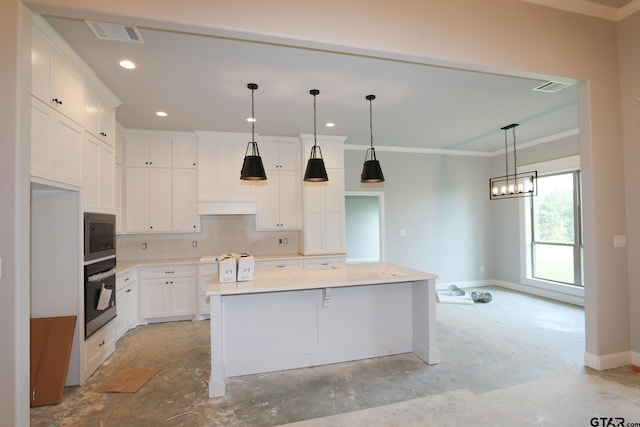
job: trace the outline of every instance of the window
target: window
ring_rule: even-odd
[[[577,286],[583,286],[582,273],[582,240],[580,186],[580,171],[575,171],[538,176],[538,196],[531,198],[530,209],[530,259],[530,274],[533,279],[555,282]]]

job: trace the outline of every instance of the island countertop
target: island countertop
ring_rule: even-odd
[[[274,292],[340,287],[356,286],[391,283],[401,283],[425,280],[437,280],[437,275],[420,271],[397,265],[384,263],[366,263],[362,264],[349,264],[337,265],[327,269],[281,270],[274,269],[256,270],[253,281],[221,283],[215,277],[207,289],[206,295],[227,295]]]

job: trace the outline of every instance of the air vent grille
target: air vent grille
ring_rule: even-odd
[[[554,93],[559,91],[571,85],[571,84],[567,83],[551,81],[547,81],[533,89],[535,91],[543,92],[548,93]]]
[[[116,41],[140,43],[144,43],[140,31],[134,26],[128,26],[117,24],[108,23],[93,21],[85,21],[98,39]]]

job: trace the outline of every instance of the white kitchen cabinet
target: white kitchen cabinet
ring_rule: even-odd
[[[172,136],[171,142],[172,146],[172,168],[180,168],[195,169],[197,166],[197,138],[194,133],[188,135]]]
[[[138,298],[137,275],[135,269],[117,276],[116,281],[116,288],[117,316],[115,320],[116,332],[116,341],[120,338],[129,330],[135,328],[138,324]]]
[[[104,142],[99,140],[93,136],[85,133],[82,153],[83,163],[82,177],[84,190],[84,211],[110,213],[115,213],[115,155],[114,148]]]
[[[116,325],[115,320],[113,320],[94,334],[84,342],[83,378],[83,382],[115,351],[116,333]]]
[[[296,259],[280,259],[258,260],[256,262],[256,269],[267,269],[290,270],[298,270],[303,268],[303,261],[300,257]]]
[[[116,138],[115,131],[115,109],[112,103],[107,100],[107,96],[103,94],[101,90],[97,85],[90,82],[86,82],[85,87],[84,122],[86,131],[114,147]]]
[[[125,192],[126,226],[127,232],[163,232],[172,231],[172,170],[168,168],[149,168],[127,167],[125,172],[126,188]]]
[[[198,184],[197,197],[199,214],[256,214],[256,189],[259,181],[248,181],[240,180],[240,173],[247,145],[251,138],[250,134],[197,131],[198,141]]]
[[[175,232],[199,232],[201,228],[201,221],[200,217],[197,213],[196,192],[197,184],[197,171],[194,169],[178,169],[174,168],[172,172],[172,230]]]
[[[83,133],[82,129],[78,124],[46,105],[37,98],[32,97],[31,120],[31,176],[80,187],[82,183],[82,155]]]
[[[82,125],[84,121],[84,80],[81,72],[68,61],[57,50],[37,29],[33,34],[31,55],[32,69],[32,95],[40,100],[45,104],[77,123]]]
[[[328,269],[345,264],[345,256],[339,257],[317,257],[305,258],[303,261],[303,269]]]
[[[257,196],[256,231],[300,230],[302,225],[301,214],[301,190],[300,155],[300,143],[296,138],[262,137],[259,142],[259,147],[268,180],[256,184]]]
[[[218,268],[217,263],[208,263],[198,265],[198,293],[197,297],[198,301],[198,318],[202,319],[210,317],[210,310],[209,297],[205,294],[209,285],[217,276]]]
[[[178,317],[195,316],[196,312],[196,267],[192,265],[162,265],[164,266],[141,267],[140,274],[142,278],[139,291],[139,309],[140,319],[160,321]]]
[[[323,154],[329,180],[325,182],[304,182],[302,191],[303,229],[300,242],[300,252],[306,255],[346,253],[345,230],[344,171],[343,167],[344,161],[343,144],[345,137],[335,137],[319,136],[316,141],[322,146]],[[313,142],[313,136],[301,134],[300,138],[303,144],[303,153],[311,149]],[[303,157],[303,165],[306,165],[307,158]]]
[[[172,152],[171,137],[167,135],[151,134],[152,135],[130,134],[125,134],[124,139],[125,163],[127,167],[169,168],[172,166]]]
[[[114,192],[114,201],[116,220],[116,233],[119,234],[124,232],[124,224],[123,217],[122,213],[124,212],[123,205],[123,169],[120,164],[116,163],[115,166],[115,178],[114,183],[115,187]]]

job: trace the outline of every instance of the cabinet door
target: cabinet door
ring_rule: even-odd
[[[191,315],[195,315],[196,299],[196,281],[195,277],[189,277],[185,278],[171,278],[169,288],[172,305],[172,309],[171,314],[175,316]]]
[[[344,204],[344,171],[341,169],[332,169],[328,171],[332,177],[328,187],[325,190],[325,253],[345,253],[344,224],[345,209]]]
[[[303,185],[304,198],[303,217],[303,254],[320,254],[324,253],[325,222],[324,205],[324,195],[325,189],[330,184],[327,182],[305,182]]]
[[[129,232],[144,232],[149,231],[149,169],[143,168],[126,168],[126,186],[125,193],[126,229]]]
[[[149,166],[155,168],[168,168],[172,167],[172,146],[171,137],[165,136],[157,136],[156,135],[148,137],[149,145]]]
[[[171,311],[170,286],[169,279],[146,279],[142,281],[139,296],[139,311],[141,319],[146,319],[162,317],[167,317],[171,315]]]
[[[280,169],[285,170],[290,170],[301,171],[301,144],[296,140],[293,142],[286,142],[280,143],[279,148],[279,161]]]
[[[114,204],[116,219],[116,233],[120,233],[124,231],[124,222],[122,217],[123,211],[123,167],[119,164],[115,164],[115,175],[114,184],[115,182],[114,197],[115,197]]]
[[[149,231],[172,231],[172,174],[171,169],[165,168],[149,168],[149,207],[148,211],[149,219]]]
[[[84,84],[82,76],[69,62],[57,55],[52,55],[51,60],[51,97],[57,99],[56,107],[58,111],[80,124],[84,123]]]
[[[116,130],[115,109],[110,106],[103,100],[101,100],[100,107],[100,119],[99,136],[108,144],[113,147],[115,147],[116,141]]]
[[[200,217],[197,213],[196,186],[197,173],[195,169],[172,169],[172,190],[173,198],[172,202],[173,210],[173,231],[194,232],[200,231]]]
[[[299,171],[291,170],[283,170],[279,172],[279,209],[281,229],[290,230],[299,230],[301,227],[301,175]]]
[[[84,188],[83,195],[85,211],[95,212],[100,210],[100,201],[101,197],[100,190],[100,167],[101,163],[100,154],[100,141],[88,135],[85,135],[82,153],[83,163],[82,179]]]
[[[57,181],[77,186],[81,186],[82,180],[82,157],[83,131],[77,124],[64,116],[56,114],[53,123],[53,133],[51,153],[51,168]]]
[[[195,136],[174,136],[172,139],[172,168],[188,168],[195,169],[197,165],[197,141]]]
[[[138,288],[135,282],[130,285],[126,291],[128,299],[129,304],[127,308],[126,315],[126,329],[127,331],[134,328],[138,325]]]
[[[280,184],[279,186],[280,178],[279,171],[273,170],[267,170],[268,176],[267,181],[262,182],[258,185],[257,192],[256,231],[280,230],[280,211],[279,204]]]
[[[100,117],[101,103],[100,94],[96,88],[92,85],[87,84],[85,88],[84,123],[85,128],[88,132],[97,137],[100,137]]]
[[[49,96],[50,86],[50,53],[45,43],[36,32],[32,40],[31,60],[32,70],[32,79],[31,92],[33,96],[39,99],[48,105],[51,100]]]
[[[127,292],[125,292],[131,288],[128,287],[121,289],[116,292],[116,302],[117,300],[116,311],[115,325],[116,331],[116,341],[125,334],[127,330],[127,318],[130,304]]]
[[[106,212],[115,212],[115,159],[115,151],[113,147],[101,141],[100,146],[100,164],[99,168],[100,180],[100,209]]]
[[[127,135],[124,139],[124,145],[125,163],[127,167],[149,167],[149,142],[147,137],[135,135]]]
[[[32,97],[31,120],[31,175],[45,178],[50,177],[51,171],[51,161],[52,135],[51,131],[53,127],[54,111],[43,103]]]

